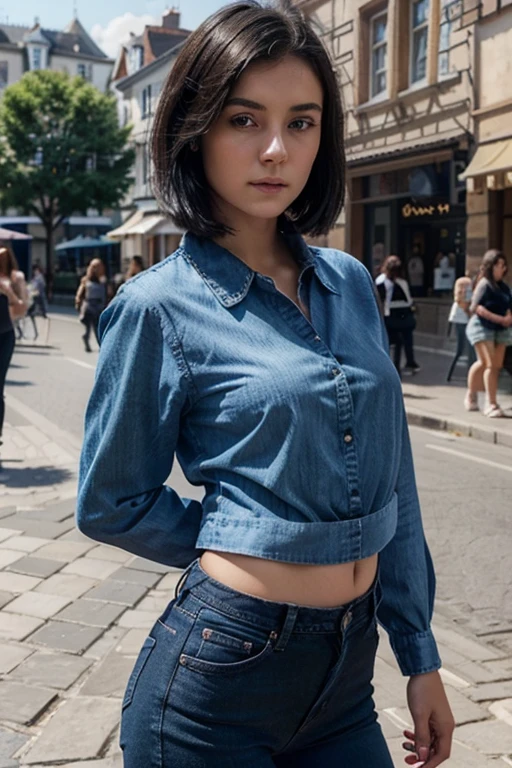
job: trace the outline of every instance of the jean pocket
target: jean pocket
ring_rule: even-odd
[[[128,681],[122,704],[122,710],[126,709],[131,704],[139,678],[150,655],[155,645],[156,641],[153,637],[149,636],[146,639],[140,651],[133,669]]]
[[[273,650],[273,643],[270,637],[270,632],[265,632],[259,628],[207,608],[201,611],[183,653],[180,657],[180,664],[190,669],[208,674],[239,673],[252,668],[265,659]]]

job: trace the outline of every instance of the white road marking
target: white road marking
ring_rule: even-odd
[[[415,344],[414,348],[419,351],[443,356],[453,358],[455,354],[454,349],[453,351],[442,349],[436,349]],[[461,356],[458,362],[462,364],[463,362],[467,363],[467,356]]]
[[[69,357],[63,357],[63,359],[73,363],[76,365],[83,367],[87,369],[95,370],[95,366],[92,365],[77,359]]]
[[[49,313],[48,315],[50,319],[56,321],[60,321],[73,324],[78,326],[79,320],[78,314],[74,317],[57,313]]]
[[[512,472],[512,465],[505,465],[479,457],[463,452],[441,446],[430,444],[426,444],[425,447],[433,450],[466,459],[485,465],[511,472]]]

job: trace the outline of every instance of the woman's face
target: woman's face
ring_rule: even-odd
[[[204,170],[214,196],[214,203],[224,222],[236,228],[246,219],[274,219],[284,212],[298,196],[306,184],[320,145],[323,94],[320,82],[308,64],[295,56],[288,56],[276,63],[259,62],[249,66],[236,83],[219,118],[202,138],[202,147]]]
[[[507,271],[507,268],[505,260],[500,258],[493,267],[493,279],[497,282],[502,281]]]

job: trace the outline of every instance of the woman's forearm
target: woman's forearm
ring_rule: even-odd
[[[476,309],[476,314],[480,317],[489,321],[500,325],[504,325],[504,316],[496,314],[487,309],[481,305],[478,305]]]

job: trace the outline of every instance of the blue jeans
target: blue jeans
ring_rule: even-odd
[[[338,768],[394,768],[379,725],[372,697],[372,678],[378,639],[376,620],[376,586],[348,605],[332,609],[319,609],[267,601],[234,591],[207,576],[196,561],[185,575],[176,596],[155,625],[144,643],[127,686],[123,703],[121,738],[125,768]]]

